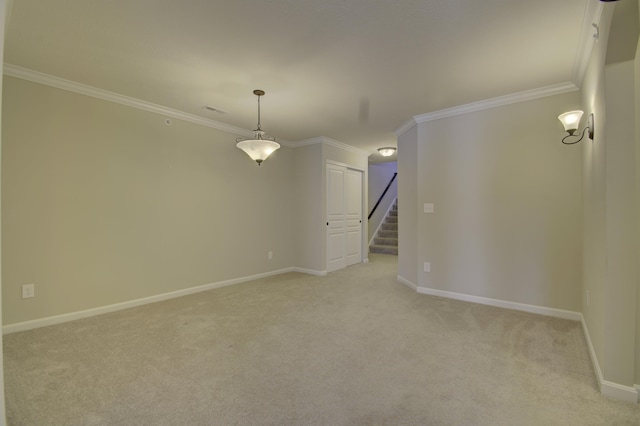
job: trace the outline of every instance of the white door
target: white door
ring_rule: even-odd
[[[345,234],[346,228],[344,184],[345,182],[345,168],[329,164],[327,166],[327,271],[329,272],[346,267],[345,248]]]
[[[362,172],[331,164],[327,164],[327,223],[327,271],[330,272],[362,261]]]
[[[348,168],[345,173],[345,182],[346,226],[346,249],[345,247],[346,266],[362,262],[362,172]]]

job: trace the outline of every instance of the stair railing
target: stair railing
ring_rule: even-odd
[[[371,219],[372,216],[386,194],[395,179],[397,175],[397,172],[395,172],[389,182],[382,194],[379,198],[371,211],[368,216],[368,219]]]

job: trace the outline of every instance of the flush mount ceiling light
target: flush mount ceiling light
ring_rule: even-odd
[[[265,132],[261,129],[260,118],[260,97],[266,93],[262,90],[254,90],[253,92],[258,98],[258,121],[257,128],[253,131],[255,136],[251,139],[247,138],[236,138],[237,148],[241,149],[259,165],[265,160],[275,151],[280,148],[280,145],[276,142],[274,137],[266,136]]]
[[[384,148],[379,148],[378,151],[382,156],[387,157],[391,156],[395,153],[396,149],[395,147],[382,147]]]
[[[577,130],[578,130],[583,111],[579,110],[566,112],[558,116],[558,118],[563,124],[565,131],[569,134],[562,139],[563,144],[574,144],[580,142],[583,138],[586,132],[588,131],[588,136],[592,141],[594,138],[594,116],[592,112],[588,117],[587,125],[580,136],[577,140],[569,140],[567,139],[573,137]]]

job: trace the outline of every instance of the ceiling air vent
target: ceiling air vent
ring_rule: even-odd
[[[221,114],[227,114],[227,112],[221,109],[208,105],[202,107],[207,110]]]

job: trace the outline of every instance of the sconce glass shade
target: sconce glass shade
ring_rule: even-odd
[[[562,124],[565,131],[572,136],[579,127],[580,121],[584,111],[578,110],[571,111],[566,112],[558,116],[558,118]]]
[[[243,151],[259,165],[271,155],[275,151],[280,148],[280,144],[274,141],[257,138],[256,139],[244,140],[237,143],[236,146]]]
[[[388,157],[394,154],[396,150],[396,148],[392,147],[385,147],[383,148],[379,148],[378,151],[380,154],[381,155],[385,157]]]

